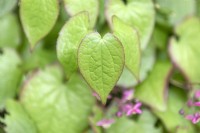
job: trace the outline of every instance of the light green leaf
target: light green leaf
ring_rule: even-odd
[[[17,0],[0,0],[0,17],[1,17],[9,12],[16,6],[17,2]]]
[[[152,71],[153,66],[155,62],[155,49],[152,45],[148,45],[148,47],[144,50],[142,54],[141,61],[140,76],[139,75],[140,79],[140,83],[145,80],[148,75],[148,73],[151,69]],[[125,66],[122,74],[117,84],[118,85],[123,87],[127,87],[127,88],[135,86],[137,83],[138,85],[138,81],[126,67]]]
[[[26,49],[23,54],[23,67],[22,65],[23,71],[28,72],[26,71],[32,70],[36,68],[44,68],[47,64],[51,64],[56,62],[57,58],[56,53],[54,50],[43,49],[45,48],[40,47],[41,45],[38,47],[36,47],[34,51],[30,52],[29,48]],[[30,61],[31,59],[31,63]]]
[[[175,33],[179,36],[179,40],[177,40],[174,36],[171,40],[170,43],[170,47],[169,49],[171,58],[175,65],[182,70],[182,71],[188,79],[190,83],[200,83],[200,68],[199,70],[200,62],[199,58],[200,56],[200,51],[199,47],[200,37],[200,19],[198,18],[191,18],[189,19],[178,26],[177,25]]]
[[[21,67],[18,65],[21,65],[21,60],[16,52],[12,49],[2,49],[1,53],[0,54],[0,80],[0,110],[4,108],[6,100],[10,98],[13,98],[16,94],[18,87],[20,80],[21,82],[22,73],[19,67]]]
[[[27,113],[24,109],[20,103],[10,100],[7,103],[6,110],[7,110],[9,114],[8,113],[2,121],[6,125],[5,129],[6,133],[38,133],[37,130],[36,126],[35,126],[33,121],[30,118]]]
[[[174,87],[169,89],[169,95],[167,105],[167,109],[164,111],[157,111],[155,110],[154,112],[161,120],[164,124],[166,128],[169,132],[174,132],[178,130],[179,132],[180,130],[183,131],[179,133],[182,133],[185,129],[187,132],[188,133],[194,133],[193,129],[192,129],[190,121],[186,120],[184,117],[179,114],[180,108],[181,110],[187,100],[187,96],[182,89],[174,88]]]
[[[167,83],[169,74],[171,70],[171,64],[167,61],[157,61],[153,69],[143,83],[140,84],[136,87],[135,96],[137,98],[146,104],[150,106],[155,109],[163,111],[166,109],[166,104],[165,100],[166,96],[165,92],[167,88]]]
[[[135,77],[139,80],[140,65],[141,57],[140,45],[139,38],[137,33],[133,28],[126,24],[121,20],[118,17],[114,16],[113,17],[113,27],[114,31],[113,34],[121,41],[124,48],[125,56],[125,64],[128,69],[133,73]]]
[[[89,14],[90,22],[90,26],[91,28],[95,26],[98,15],[99,5],[99,1],[97,0],[64,0],[65,4],[65,7],[68,13],[72,16],[73,16],[78,13],[83,11],[87,11]]]
[[[134,28],[138,31],[141,43],[141,46],[142,50],[146,47],[148,43],[152,33],[154,25],[155,14],[154,7],[152,0],[127,0],[127,4],[124,3],[123,0],[108,0],[107,3],[107,7],[106,14],[108,22],[112,25],[112,16],[115,15],[125,22],[127,24],[128,24]]]
[[[89,34],[85,37],[80,45],[78,53],[78,64],[81,72],[83,76],[90,86],[93,89],[98,93],[101,99],[101,101],[105,104],[108,96],[110,92],[113,88],[118,80],[120,76],[124,66],[124,54],[123,47],[119,41],[116,37],[109,33],[104,36],[103,38],[97,33],[93,33]]]
[[[75,16],[70,19],[65,25],[62,29],[59,36],[57,43],[57,55],[59,60],[64,67],[68,78],[70,77],[72,73],[73,73],[78,70],[77,57],[77,53],[79,45],[81,42],[81,41],[86,35],[89,31],[89,20],[88,13],[86,12],[82,12]]]
[[[0,37],[0,48],[5,47],[14,47],[18,46],[21,41],[21,34],[19,26],[19,24],[15,15],[11,13],[10,14],[4,15],[4,16],[0,18],[0,30],[1,28]]]
[[[40,133],[68,133],[66,132],[73,133],[82,133],[84,129],[88,126],[88,117],[92,109],[92,105],[94,104],[94,100],[89,88],[82,78],[78,75],[73,75],[67,83],[63,84],[62,73],[59,67],[55,66],[51,66],[44,69],[45,70],[40,70],[33,74],[31,78],[26,82],[25,86],[22,91],[20,100],[22,104],[27,111],[27,112],[36,125]]]
[[[167,21],[172,25],[174,25],[181,22],[182,20],[188,16],[192,16],[191,15],[195,14],[196,4],[195,0],[156,0],[156,5],[159,10],[162,10],[162,12],[167,12],[168,18],[169,19],[165,21]]]
[[[58,0],[21,0],[20,5],[20,16],[24,31],[30,43],[32,50],[36,44],[45,36],[48,34],[53,27],[57,19],[58,13],[59,13]]]
[[[150,112],[146,111],[145,110],[141,116],[140,116],[138,121],[133,121],[125,117],[119,119],[105,132],[108,133],[123,133],[125,131],[127,133],[150,133],[148,132],[155,133],[162,133],[162,129],[160,128],[154,127],[156,120],[156,119]]]

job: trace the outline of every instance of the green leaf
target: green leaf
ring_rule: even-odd
[[[154,25],[155,14],[154,7],[152,0],[127,0],[127,4],[124,3],[123,0],[108,0],[107,3],[107,7],[106,14],[108,22],[112,25],[112,16],[115,15],[125,22],[127,24],[128,24],[134,28],[138,31],[141,43],[141,46],[142,50],[146,47],[148,43],[152,33]]]
[[[94,104],[94,100],[89,88],[82,78],[78,75],[73,75],[67,83],[62,83],[63,81],[62,72],[59,67],[55,66],[51,66],[44,69],[45,70],[40,70],[33,74],[29,80],[25,82],[25,86],[22,91],[20,100],[22,104],[27,111],[27,112],[36,125],[40,133],[67,133],[65,132],[74,133],[82,133],[84,129],[88,126],[88,117],[92,109],[92,105]]]
[[[165,93],[167,88],[167,83],[169,74],[171,70],[171,65],[169,62],[165,61],[157,61],[153,69],[147,78],[144,82],[140,84],[136,87],[135,96],[137,98],[146,104],[157,110],[163,111],[166,109],[166,105],[165,101],[166,95]]]
[[[184,117],[179,114],[180,108],[181,110],[187,100],[187,96],[184,92],[184,91],[178,88],[175,88],[173,87],[169,89],[169,96],[167,104],[167,109],[164,111],[157,111],[155,110],[154,112],[161,120],[164,124],[166,128],[169,132],[174,132],[178,130],[182,130],[182,131],[186,130],[188,133],[192,133],[195,131],[191,131],[195,129],[192,129],[190,121],[186,120]],[[182,133],[181,131],[180,133]],[[180,128],[177,128],[178,127]]]
[[[155,133],[162,133],[162,129],[160,128],[154,127],[156,120],[156,119],[150,112],[146,111],[145,110],[141,116],[140,116],[138,121],[133,121],[125,117],[119,119],[105,132],[108,133],[123,133],[125,131],[127,133],[150,133],[148,132]]]
[[[44,68],[46,65],[51,64],[55,62],[56,62],[57,58],[56,53],[54,50],[50,50],[39,47],[36,47],[34,51],[32,52],[27,48],[24,52],[23,57],[24,57],[23,61],[23,65],[22,67],[25,72],[29,72],[27,71],[32,70],[36,68]],[[31,63],[30,61],[31,59]]]
[[[191,83],[200,83],[200,68],[199,70],[200,62],[199,58],[200,56],[200,51],[199,47],[200,37],[200,19],[198,18],[190,18],[178,26],[177,25],[175,33],[179,36],[179,40],[177,40],[174,36],[171,40],[170,43],[170,47],[169,49],[171,58],[174,64],[182,71],[189,81]]]
[[[32,50],[38,42],[39,41],[50,32],[50,31],[53,27],[57,19],[58,13],[59,13],[58,0],[33,0],[35,1],[29,0],[21,0],[20,5],[20,16],[24,31],[30,43]]]
[[[148,46],[143,52],[141,58],[141,66],[139,74],[140,74],[140,83],[145,80],[148,75],[148,73],[151,69],[152,71],[153,66],[155,62],[155,47],[154,49],[153,45],[148,45]],[[130,87],[132,87],[136,85],[137,83],[138,85],[138,81],[126,67],[125,66],[122,74],[117,84],[117,85],[129,88]]]
[[[78,64],[81,72],[83,76],[90,86],[93,89],[98,93],[101,99],[102,103],[106,104],[107,97],[115,85],[119,78],[123,69],[124,65],[124,54],[123,47],[119,41],[116,37],[109,33],[107,34],[102,38],[101,38],[100,34],[96,33],[91,33],[86,36],[82,41],[79,48],[78,55]]]
[[[15,47],[19,45],[21,41],[21,33],[20,29],[19,24],[15,15],[11,13],[10,14],[4,15],[4,16],[0,18],[0,27],[1,31],[0,34],[0,48],[5,47]]]
[[[133,28],[126,24],[121,20],[118,17],[114,16],[113,17],[113,26],[114,30],[113,34],[121,41],[124,48],[125,56],[125,64],[128,69],[133,73],[135,77],[139,80],[140,65],[141,57],[140,45],[139,38],[137,33]]]
[[[30,118],[27,113],[24,109],[21,104],[15,101],[9,100],[7,103],[6,110],[7,110],[9,114],[8,113],[2,121],[6,125],[5,129],[6,133],[38,133],[37,130],[36,126],[35,126],[33,121]]]
[[[1,17],[6,14],[10,12],[16,5],[17,4],[17,0],[0,0],[0,17]]]
[[[16,52],[12,49],[2,49],[1,53],[0,54],[0,80],[0,110],[2,110],[4,108],[6,100],[10,98],[13,98],[16,94],[18,88],[19,82],[20,82],[22,77],[22,73],[19,67],[20,64],[21,66],[21,60]]]
[[[191,15],[195,14],[196,5],[195,0],[156,0],[156,5],[158,9],[163,11],[164,12],[168,12],[167,15],[168,19],[166,21],[168,22],[172,25],[174,25],[181,22],[182,20],[188,16],[192,16]]]
[[[77,57],[77,53],[79,45],[81,42],[81,41],[86,35],[89,31],[89,19],[88,14],[87,12],[83,12],[73,17],[65,24],[60,33],[57,43],[57,55],[59,60],[64,67],[68,78],[69,77],[70,77],[72,73],[73,73],[78,70]]]
[[[64,0],[65,4],[65,7],[68,13],[72,16],[73,16],[78,13],[83,11],[87,11],[89,14],[90,22],[90,26],[91,28],[95,26],[98,15],[99,5],[99,1],[97,0]]]

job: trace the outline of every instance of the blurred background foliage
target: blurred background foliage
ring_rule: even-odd
[[[63,68],[59,64],[56,53],[56,44],[59,33],[62,27],[70,17],[65,10],[63,1],[59,0],[60,9],[60,13],[57,21],[53,28],[47,36],[42,39],[33,51],[30,50],[28,41],[23,31],[19,16],[19,0],[0,0],[0,112],[1,118],[0,129],[0,133],[4,133],[3,128],[9,133],[35,133],[39,132],[43,133],[48,132],[48,127],[51,132],[62,133],[63,128],[69,128],[69,133],[120,133],[124,132],[129,133],[200,133],[200,124],[193,125],[177,113],[185,104],[191,91],[199,88],[200,80],[199,70],[200,60],[199,61],[200,54],[199,50],[200,40],[200,0],[153,0],[154,6],[156,13],[155,26],[150,40],[146,49],[142,51],[142,60],[140,73],[141,79],[140,83],[130,74],[129,70],[125,68],[115,88],[125,89],[130,88],[136,88],[135,97],[144,102],[143,115],[129,118],[124,117],[119,119],[108,129],[102,129],[96,126],[96,122],[105,117],[111,117],[112,112],[116,112],[115,100],[110,100],[105,107],[103,107],[89,95],[87,91],[80,92],[77,90],[68,90],[69,96],[62,95],[65,89],[57,91],[50,87],[53,90],[41,90],[47,86],[38,87],[41,91],[34,89],[34,84],[38,84],[42,81],[49,85],[61,88],[69,88],[75,86],[84,86],[85,83],[79,83],[82,79],[76,78],[65,85],[66,79]],[[106,20],[105,15],[106,0],[99,0],[99,12],[95,28],[102,35],[111,31]],[[48,91],[55,93],[50,95],[48,100],[43,102],[41,106],[36,103],[42,102],[42,97],[48,96]],[[55,124],[50,128],[47,123],[52,115],[57,117],[51,121]],[[37,79],[33,76],[36,69],[42,69],[39,73]],[[27,78],[34,77],[31,80],[32,85],[26,86]],[[24,86],[29,87],[28,91],[35,90],[21,94]],[[50,104],[53,97],[60,97],[54,104]],[[36,114],[38,108],[41,112],[46,111],[46,115]],[[170,50],[170,43],[174,44]],[[81,106],[87,102],[88,106]],[[54,106],[61,109],[56,110]],[[81,100],[80,97],[87,97]],[[191,19],[194,19],[190,22],[187,22]],[[181,56],[187,56],[182,59]],[[68,107],[73,109],[69,111]],[[37,100],[33,95],[37,96]],[[41,122],[43,118],[45,122]],[[69,125],[65,125],[68,121]]]

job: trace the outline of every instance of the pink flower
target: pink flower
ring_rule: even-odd
[[[135,92],[131,89],[129,90],[125,90],[123,93],[122,100],[124,101],[128,101],[133,99],[133,94]]]
[[[198,98],[196,99],[200,98],[200,90],[197,90],[195,93],[195,98]]]
[[[196,114],[189,115],[188,114],[185,118],[189,120],[194,124],[198,123],[200,120],[200,114],[198,113],[194,113]]]
[[[98,123],[97,121],[97,126],[102,126],[103,128],[107,128],[111,126],[115,121],[114,119],[104,119],[100,120]]]
[[[196,99],[197,97],[197,99],[200,98],[200,90],[197,90],[194,95]]]
[[[142,104],[142,103],[139,102],[134,105],[132,104],[127,104],[123,107],[123,111],[125,112],[127,116],[129,116],[133,114],[141,114],[142,112],[142,110],[140,108]]]
[[[126,115],[128,116],[134,114],[141,114],[142,112],[140,108],[142,104],[139,102],[135,104],[132,108],[127,111]]]
[[[196,106],[200,106],[200,102],[194,102],[193,105]]]

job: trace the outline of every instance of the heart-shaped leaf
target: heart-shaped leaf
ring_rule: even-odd
[[[98,16],[99,4],[99,0],[64,0],[65,4],[65,7],[68,12],[71,16],[73,16],[78,13],[83,11],[87,11],[89,13],[90,23],[90,27],[94,27]]]
[[[0,110],[2,110],[2,109],[5,105],[6,100],[10,98],[13,98],[16,94],[18,87],[19,83],[21,80],[22,76],[22,72],[19,67],[20,64],[21,66],[21,60],[16,52],[12,49],[2,49],[2,51],[0,51],[0,86]]]
[[[1,0],[0,3],[0,10],[1,8],[0,13],[0,17],[1,17],[11,11],[17,4],[17,0]]]
[[[81,72],[83,76],[90,86],[93,89],[98,93],[100,97],[102,102],[105,104],[107,99],[107,97],[114,86],[118,80],[120,76],[124,66],[124,54],[123,47],[119,41],[116,37],[109,33],[107,34],[102,38],[101,37],[98,33],[92,33],[90,34],[89,34],[85,37],[80,45],[78,53],[78,64]]]
[[[35,48],[34,47],[38,41],[48,34],[53,27],[57,19],[58,13],[59,13],[58,0],[21,0],[20,5],[20,16],[24,31],[31,45],[31,48]]]
[[[20,103],[10,100],[7,102],[6,109],[9,114],[7,114],[5,118],[1,121],[6,125],[5,129],[6,133],[38,133],[37,130],[37,129],[34,123],[28,115],[26,111],[24,109]]]
[[[18,22],[17,17],[13,14],[8,14],[0,18],[0,30],[1,28],[0,37],[0,48],[5,47],[16,47],[20,44],[21,38],[20,26]]]
[[[73,72],[77,71],[78,67],[77,60],[77,55],[78,47],[81,42],[81,41],[86,35],[89,31],[89,19],[88,14],[87,12],[83,12],[76,15],[69,20],[62,29],[59,36],[57,44],[57,52],[58,58],[61,63],[64,67],[68,78],[69,77],[70,77]]]
[[[162,111],[166,109],[166,104],[165,99],[167,95],[165,94],[167,85],[168,78],[172,67],[170,63],[166,61],[157,61],[153,69],[147,78],[144,82],[140,84],[136,87],[135,96],[137,98],[146,104],[158,110],[160,110]]]
[[[169,48],[171,59],[178,68],[180,68],[185,75],[188,79],[190,83],[200,83],[200,68],[199,70],[200,62],[199,58],[200,56],[200,51],[199,47],[200,37],[200,19],[198,18],[190,18],[178,26],[176,28],[176,33],[179,37],[179,40],[177,40],[174,36],[171,40],[170,46]]]
[[[141,48],[144,49],[147,45],[152,33],[154,25],[155,13],[153,4],[152,0],[128,0],[126,4],[122,1],[124,0],[108,0],[107,2],[107,6],[106,13],[108,22],[112,25],[112,16],[115,15],[125,22],[126,23],[133,27],[138,31],[141,43]]]
[[[92,109],[92,105],[94,104],[94,99],[86,83],[77,75],[73,75],[67,83],[65,84],[62,83],[62,72],[59,67],[51,66],[42,71],[41,70],[34,73],[30,79],[25,83],[21,96],[21,100],[22,104],[31,118],[34,122],[40,133],[68,133],[66,132],[73,133],[82,133],[84,129],[88,126],[88,117]]]
[[[128,69],[133,73],[138,80],[139,80],[140,64],[141,58],[141,54],[140,47],[139,38],[137,33],[133,28],[126,24],[121,20],[118,17],[114,16],[113,17],[113,27],[114,31],[113,33],[121,42],[124,48],[125,56],[125,64]],[[128,35],[128,39],[127,37]]]

